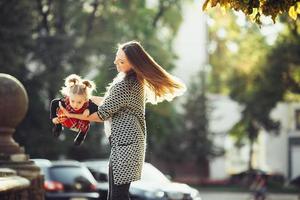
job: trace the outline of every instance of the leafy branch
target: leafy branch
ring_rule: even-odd
[[[232,9],[236,11],[242,11],[245,15],[250,17],[250,19],[260,25],[261,25],[261,16],[270,16],[275,24],[277,18],[280,14],[287,13],[292,19],[296,20],[300,12],[300,4],[299,0],[206,0],[203,5],[202,9],[205,11],[210,7],[214,7],[218,5],[223,9],[227,10],[228,9]]]

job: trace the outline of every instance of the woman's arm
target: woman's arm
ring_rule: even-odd
[[[93,96],[90,98],[92,101],[93,102],[97,105],[99,106],[102,102],[103,101],[103,97],[97,96]]]
[[[97,122],[104,122],[99,118],[97,113],[94,113],[88,116],[86,116],[82,114],[78,114],[70,113],[60,104],[59,103],[60,108],[66,117],[71,118],[75,118],[77,119],[90,121]]]
[[[88,116],[82,115],[84,114],[79,114],[69,113],[67,114],[65,113],[67,117],[72,118],[76,118],[81,120],[85,120],[93,122],[104,122],[98,117],[97,113],[92,113],[92,114]]]
[[[99,117],[102,121],[104,121],[110,118],[122,108],[126,106],[128,101],[129,101],[129,96],[130,92],[128,89],[128,84],[124,81],[122,81],[115,84],[110,88],[109,93],[107,97],[103,99],[103,101],[101,105],[99,105],[97,113]]]
[[[100,119],[96,111],[95,113],[93,113],[87,117],[88,122],[89,121],[98,122],[102,122],[104,121]]]

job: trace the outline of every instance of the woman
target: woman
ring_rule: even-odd
[[[125,200],[129,199],[129,191],[130,183],[140,179],[145,156],[146,138],[145,107],[145,103],[148,102],[155,104],[164,100],[170,101],[176,96],[182,95],[186,89],[184,84],[176,78],[171,75],[167,72],[158,64],[154,60],[137,41],[130,41],[119,46],[114,63],[119,73],[110,85],[104,98],[102,104],[98,107],[98,112],[85,117],[81,115],[71,114],[64,111],[67,116],[86,120],[99,122],[106,121],[105,126],[107,136],[108,135],[111,147],[111,151],[109,167],[109,189],[108,200]]]

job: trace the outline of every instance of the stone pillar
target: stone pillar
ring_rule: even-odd
[[[24,153],[24,148],[20,147],[14,140],[12,136],[18,124],[22,121],[25,116],[27,112],[28,106],[28,97],[26,91],[21,83],[15,78],[7,74],[0,73],[0,167],[5,168],[10,168],[16,171],[18,176],[26,177],[30,182],[30,187],[28,197],[29,200],[44,200],[43,181],[43,177],[40,172],[40,170],[33,162],[29,160],[29,156]]]
[[[14,200],[18,199],[19,200],[28,199],[28,192],[30,185],[30,181],[25,178],[16,175],[16,173],[14,170],[5,168],[0,168],[0,199],[3,200]]]

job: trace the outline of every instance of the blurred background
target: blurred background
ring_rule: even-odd
[[[184,81],[188,87],[187,93],[173,102],[166,102],[153,106],[147,103],[146,114],[147,128],[148,132],[146,161],[154,165],[172,180],[192,185],[204,193],[208,191],[247,191],[258,173],[268,177],[268,191],[294,195],[285,198],[292,199],[299,193],[300,171],[300,26],[299,16],[300,3],[294,3],[294,8],[274,18],[261,15],[258,21],[257,10],[250,13],[241,7],[239,12],[227,7],[210,8],[202,12],[204,1],[198,0],[38,0],[0,0],[0,73],[6,73],[16,77],[24,86],[29,96],[29,108],[26,116],[15,132],[14,138],[32,158],[40,158],[50,160],[71,160],[84,161],[94,159],[107,159],[109,155],[109,143],[103,131],[103,124],[93,124],[83,145],[76,147],[72,143],[76,133],[65,130],[58,140],[51,133],[52,124],[49,118],[49,104],[51,99],[62,96],[59,92],[67,75],[74,73],[95,81],[97,88],[95,95],[104,96],[105,88],[117,72],[113,63],[118,43],[134,40],[140,41],[145,48],[161,66]],[[245,6],[255,1],[244,1]],[[211,200],[215,197],[206,197]]]

